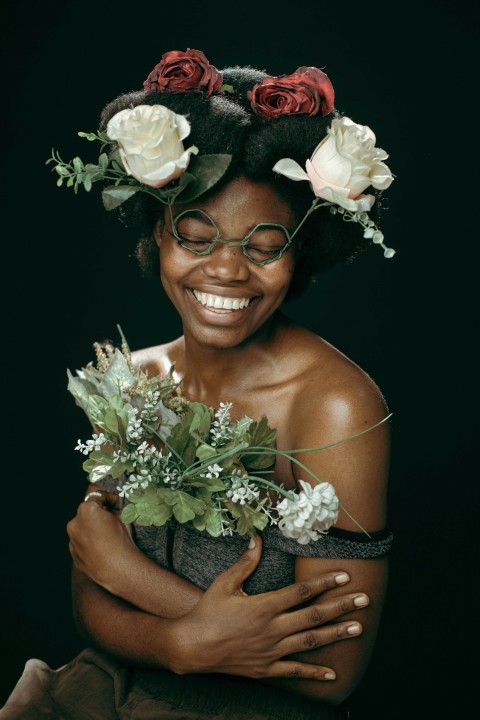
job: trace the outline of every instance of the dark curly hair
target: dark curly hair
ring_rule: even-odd
[[[299,223],[312,203],[313,195],[309,182],[296,182],[272,172],[272,168],[280,158],[288,157],[297,161],[302,167],[326,134],[332,118],[340,115],[335,109],[327,116],[285,115],[265,122],[254,113],[246,93],[267,74],[251,67],[232,67],[221,70],[224,82],[234,88],[234,93],[211,94],[196,91],[176,92],[167,90],[160,92],[135,91],[121,95],[106,105],[100,116],[100,128],[104,129],[110,119],[121,110],[142,104],[149,105],[160,104],[187,117],[191,125],[191,132],[184,146],[196,145],[202,154],[217,153],[232,154],[232,159],[226,173],[207,194],[214,193],[235,177],[242,176],[254,181],[269,183],[288,204]],[[318,273],[340,262],[349,262],[370,245],[357,223],[344,222],[327,208],[319,208],[307,219],[295,239],[294,248],[296,263],[287,299],[291,299],[301,294]],[[152,229],[160,214],[158,200],[145,193],[137,193],[122,205],[119,212],[123,222],[137,228],[141,237],[137,246],[136,254],[144,273],[158,272],[158,248],[152,236]],[[378,222],[380,192],[376,192],[377,200],[369,216]]]

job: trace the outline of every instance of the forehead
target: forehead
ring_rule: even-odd
[[[173,205],[173,212],[174,216],[187,209],[201,209],[213,218],[219,226],[224,227],[233,232],[238,228],[252,227],[259,223],[270,222],[283,225],[291,229],[294,216],[290,206],[270,184],[255,182],[242,177],[233,180],[224,186],[216,193],[210,194],[206,200],[199,198],[190,203]]]

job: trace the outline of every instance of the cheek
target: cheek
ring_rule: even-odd
[[[168,292],[168,288],[180,283],[185,284],[191,273],[195,271],[198,260],[193,254],[186,252],[176,244],[173,244],[167,241],[160,244],[159,251],[160,279],[166,291]]]

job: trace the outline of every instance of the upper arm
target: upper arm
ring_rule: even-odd
[[[360,527],[371,532],[383,530],[387,523],[386,503],[389,460],[389,421],[357,437],[324,450],[296,456],[322,481],[332,482],[341,505],[337,527],[361,533]],[[350,583],[329,592],[330,598],[348,593],[366,593],[370,601],[367,607],[340,617],[339,621],[354,620],[361,624],[363,631],[359,636],[318,649],[301,653],[303,660],[331,667],[336,671],[337,680],[331,684],[331,693],[341,698],[347,696],[357,684],[365,670],[372,652],[384,602],[388,572],[387,558],[365,559],[330,559],[318,557],[296,557],[296,581],[303,581],[329,570],[346,571],[350,577]],[[355,371],[346,383],[340,383],[322,398],[314,397],[308,404],[301,430],[301,444],[295,446],[304,448],[328,444],[353,435],[374,425],[388,415],[386,404],[376,385],[360,371]],[[316,480],[296,466],[295,475],[314,484]],[[325,698],[325,688],[318,688],[319,697]]]

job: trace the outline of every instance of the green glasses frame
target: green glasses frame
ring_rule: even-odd
[[[292,243],[293,237],[285,226],[275,223],[258,223],[242,240],[236,241],[223,240],[220,235],[220,230],[212,218],[207,213],[200,209],[189,209],[184,211],[173,217],[172,209],[169,204],[170,215],[172,226],[172,233],[182,247],[198,256],[203,256],[211,254],[214,248],[219,242],[230,245],[242,247],[243,254],[253,263],[258,266],[264,266],[272,262],[278,261],[288,249]],[[211,222],[216,231],[216,236],[207,249],[202,251],[197,250],[184,244],[185,240],[178,232],[176,224],[181,217],[192,212],[198,212]],[[251,257],[248,252],[248,244],[249,240],[256,230],[263,227],[277,228],[282,230],[285,234],[287,241],[283,248],[280,249],[275,257],[266,258],[264,261],[258,261]]]

